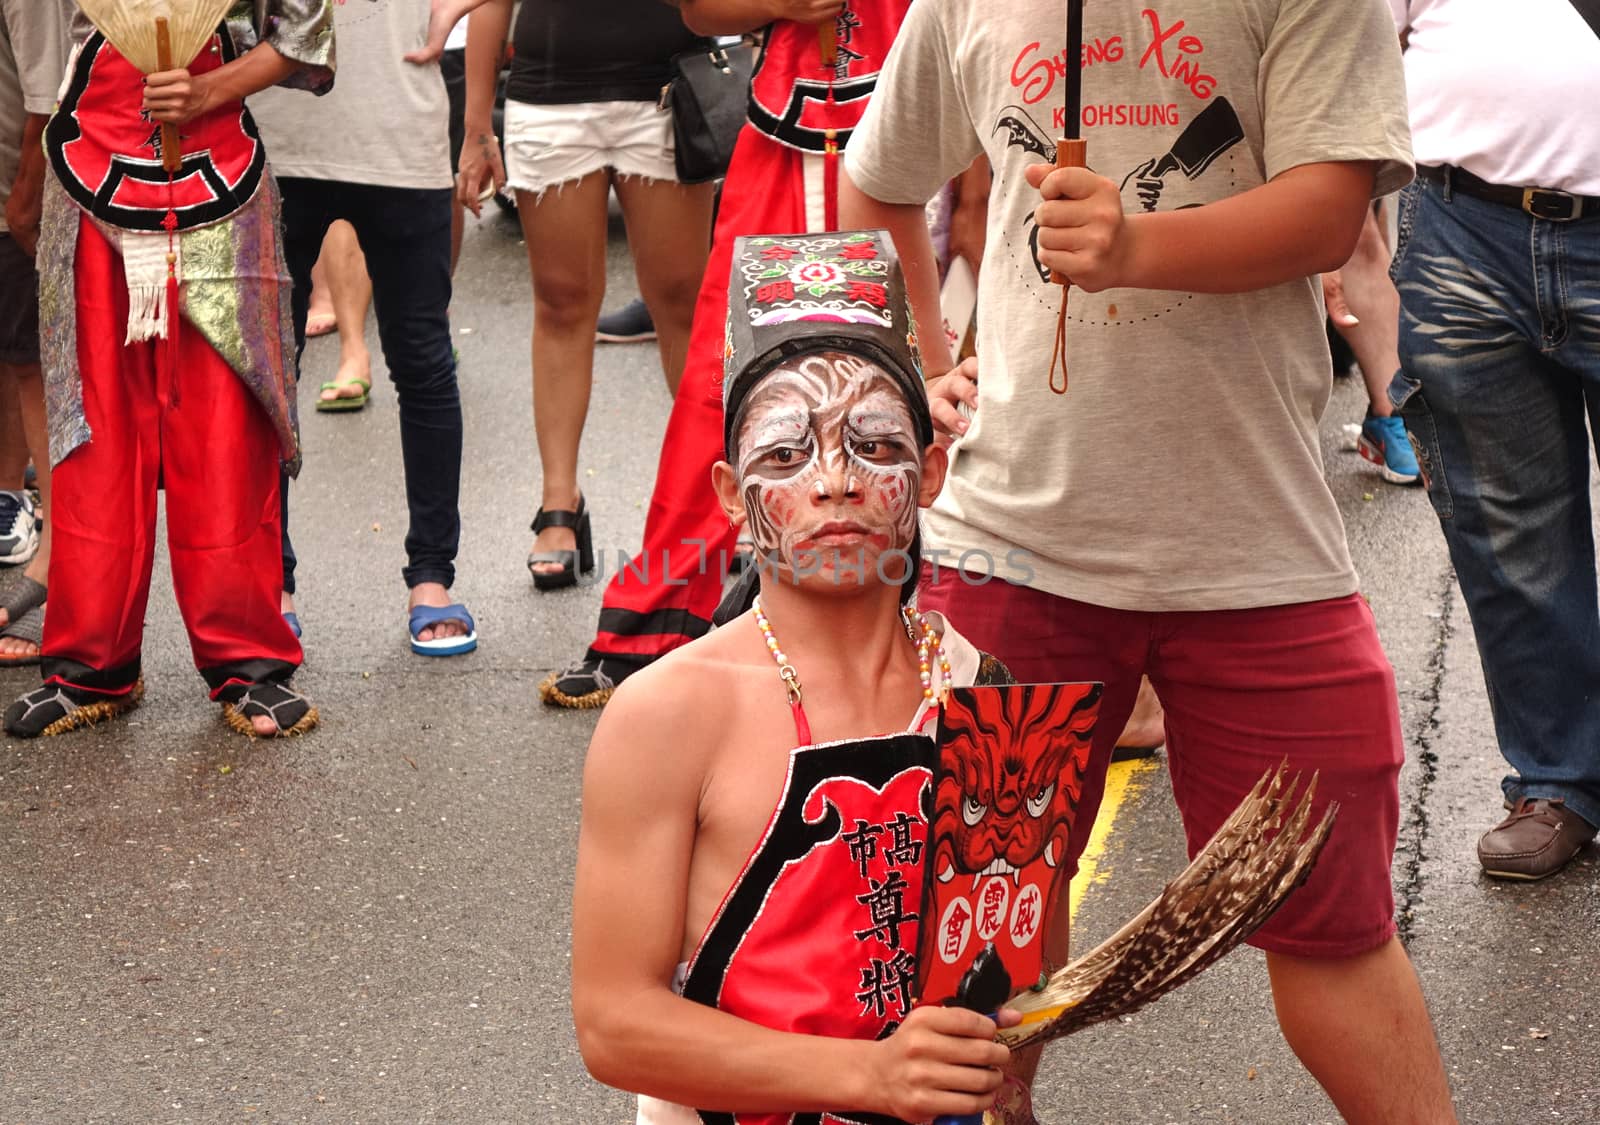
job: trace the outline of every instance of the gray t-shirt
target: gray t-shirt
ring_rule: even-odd
[[[410,188],[449,188],[453,182],[449,157],[447,92],[437,63],[419,67],[403,60],[404,53],[424,45],[429,14],[429,0],[352,0],[334,7],[339,76],[332,90],[318,99],[284,89],[265,90],[249,98],[249,108],[258,123],[272,169],[277,176]]]
[[[980,405],[968,434],[954,446],[950,478],[926,521],[929,549],[948,551],[941,565],[965,564],[1055,594],[1121,610],[1216,610],[1301,602],[1348,595],[1357,585],[1337,507],[1323,477],[1317,428],[1332,386],[1316,277],[1244,294],[1218,295],[1131,289],[1071,293],[1067,330],[1070,391],[1057,396],[1047,383],[1062,289],[1039,275],[1031,241],[1038,194],[1023,178],[1027,165],[1051,161],[1063,126],[1064,6],[1056,0],[920,0],[912,4],[866,115],[845,154],[848,172],[869,195],[893,203],[921,203],[982,152],[995,169],[979,298]],[[1330,161],[1378,160],[1377,193],[1392,192],[1409,178],[1409,145],[1400,53],[1384,0],[1191,0],[1178,6],[1147,0],[1098,0],[1085,6],[1083,125],[1091,168],[1121,184],[1126,212],[1195,206],[1244,192],[1299,164]]]
[[[27,115],[46,115],[52,114],[64,75],[69,46],[67,28],[71,13],[71,0],[0,0],[0,208],[8,201],[19,164],[21,142]],[[0,213],[0,233],[8,230]]]

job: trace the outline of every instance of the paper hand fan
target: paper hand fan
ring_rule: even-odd
[[[205,46],[230,9],[235,0],[77,0],[80,8],[119,53],[144,74],[187,67]],[[168,171],[177,171],[182,162],[177,127],[163,124],[163,162]]]
[[[233,5],[234,0],[77,0],[81,9],[119,52],[143,73],[185,67],[199,54]],[[170,38],[171,61],[164,66],[158,52],[156,23],[158,19],[166,19]]]
[[[1013,1048],[1070,1034],[1092,1024],[1127,1014],[1190,980],[1255,932],[1308,876],[1332,827],[1337,805],[1330,804],[1321,821],[1308,832],[1316,776],[1294,802],[1299,780],[1281,768],[1264,776],[1194,860],[1149,906],[1100,946],[1053,974],[1042,990],[1023,992],[1007,1005],[1023,1013],[1023,1023],[999,1032],[1000,1040]]]

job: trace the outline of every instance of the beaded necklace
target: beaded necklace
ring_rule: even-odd
[[[940,638],[925,617],[909,606],[902,606],[901,613],[907,635],[916,645],[920,681],[924,703],[931,706],[938,700],[948,696],[951,679],[951,669]],[[763,610],[759,596],[753,600],[751,611],[765,643],[776,664],[791,708],[802,745],[809,745],[812,741],[808,722],[802,706],[803,693],[798,673],[788,660]],[[938,663],[940,675],[940,692],[936,694],[933,687],[932,670],[935,659]]]

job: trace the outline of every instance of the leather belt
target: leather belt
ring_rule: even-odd
[[[1600,197],[1584,196],[1553,189],[1515,187],[1492,184],[1463,169],[1447,165],[1438,166],[1418,165],[1417,176],[1445,186],[1449,192],[1457,192],[1490,202],[1519,209],[1537,218],[1559,222],[1577,220],[1585,215],[1600,216]]]

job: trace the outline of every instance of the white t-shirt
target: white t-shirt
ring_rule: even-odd
[[[467,16],[463,16],[450,31],[445,44],[445,50],[464,50],[466,46],[470,22],[470,12]]]
[[[449,156],[447,93],[437,63],[419,67],[403,60],[404,54],[425,44],[429,12],[429,0],[354,0],[334,6],[338,76],[331,91],[319,98],[295,90],[269,89],[252,96],[247,103],[259,126],[275,175],[408,188],[448,188],[453,184]]]
[[[1338,509],[1323,477],[1317,426],[1332,389],[1319,285],[1315,276],[1247,294],[1215,295],[1128,289],[1071,293],[1067,335],[1071,390],[1058,396],[1047,385],[1061,289],[1040,276],[1030,240],[1038,194],[1023,178],[1027,165],[1053,160],[1053,139],[1063,132],[1063,5],[1055,1],[919,0],[910,9],[870,106],[846,153],[847,171],[869,195],[893,203],[921,203],[982,152],[995,170],[979,299],[980,405],[968,434],[954,446],[950,478],[926,522],[929,551],[944,550],[942,565],[964,564],[1057,595],[1115,608],[1158,611],[1231,609],[1347,596],[1357,585]],[[1377,193],[1395,191],[1410,175],[1399,43],[1382,0],[1187,0],[1099,0],[1085,6],[1083,122],[1090,166],[1122,184],[1125,210],[1184,208],[1238,194],[1310,161],[1379,161]]]
[[[1600,38],[1568,0],[1523,0],[1513,5],[1490,0],[1389,0],[1398,29],[1409,32],[1405,63],[1415,155],[1420,164],[1459,166],[1490,182],[1510,186],[1534,186],[1600,196],[1600,127],[1593,116],[1600,107]]]
[[[70,0],[0,0],[0,209],[7,203],[19,167],[22,136],[27,115],[48,115],[53,113],[71,45],[67,33],[71,12]],[[8,229],[0,212],[0,233]]]

